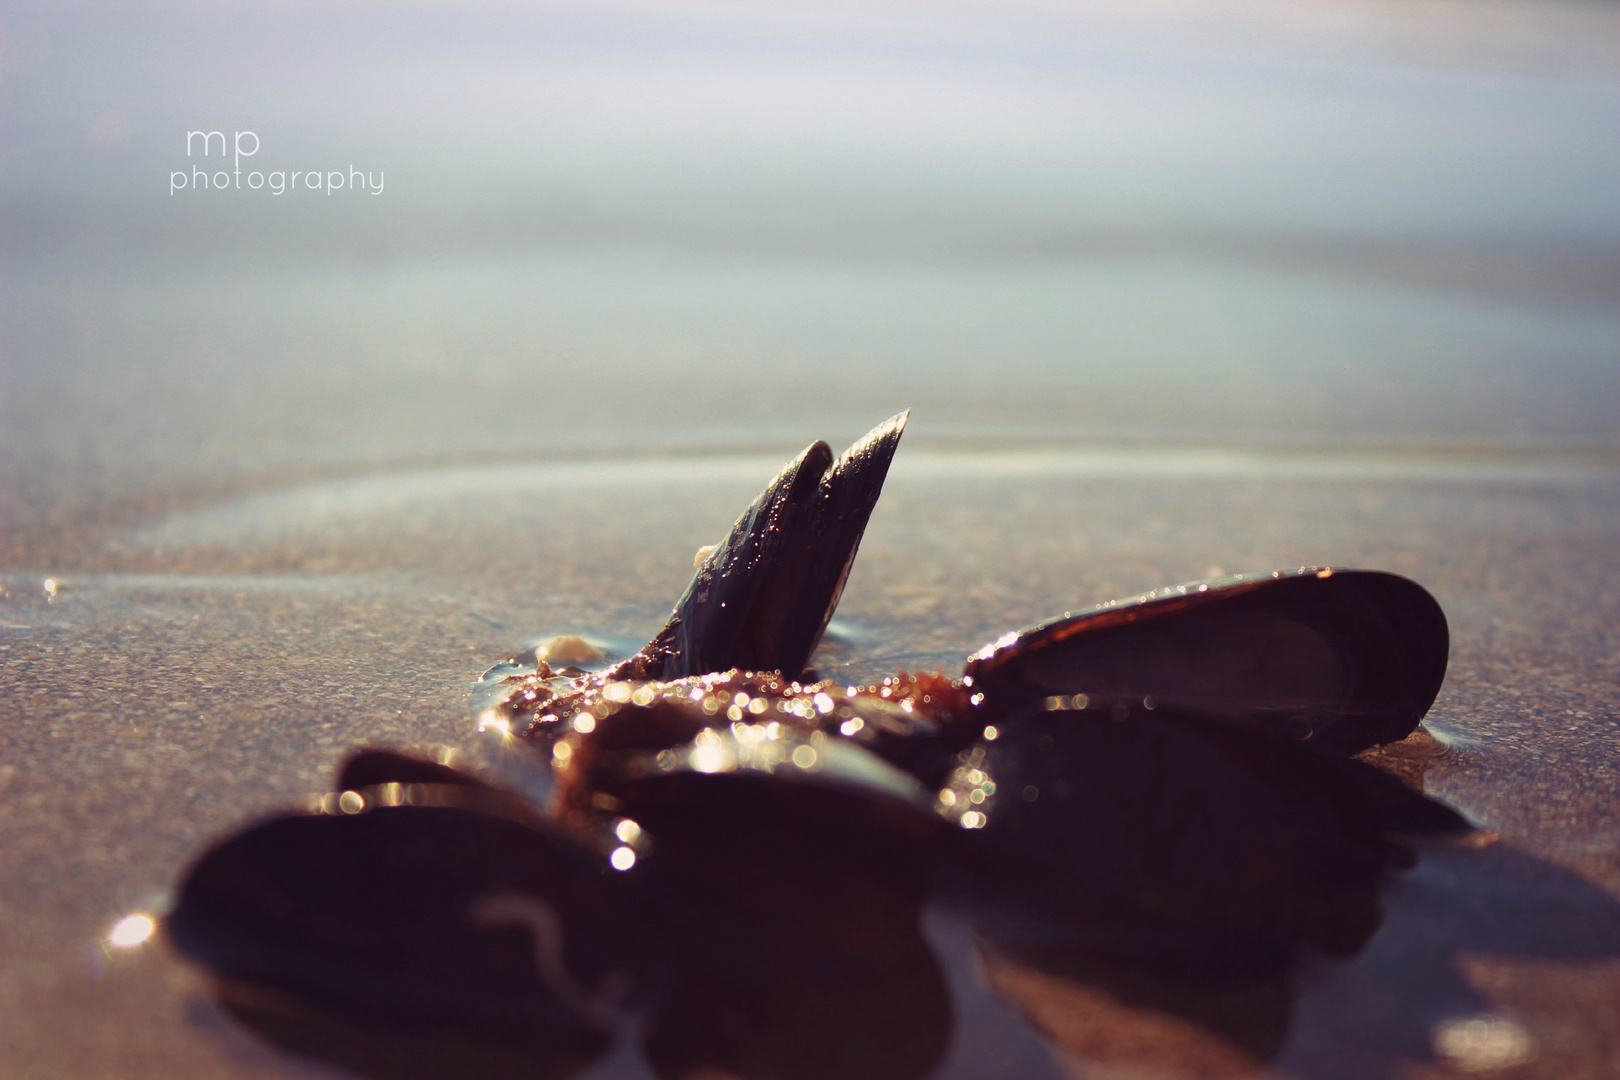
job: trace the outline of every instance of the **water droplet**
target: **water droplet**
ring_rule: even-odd
[[[144,914],[134,914],[119,920],[114,926],[109,936],[109,943],[115,947],[126,948],[137,946],[147,941],[156,930],[156,922],[151,916]]]

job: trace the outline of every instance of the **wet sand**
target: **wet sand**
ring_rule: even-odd
[[[4,577],[5,762],[4,979],[7,1066],[14,1075],[128,1076],[301,1074],[221,1016],[198,975],[158,946],[109,949],[106,935],[123,914],[159,908],[179,872],[209,839],[322,789],[350,746],[475,745],[467,697],[471,679],[524,642],[565,630],[644,639],[690,574],[691,552],[723,530],[778,459],[746,456],[429,470],[315,484],[229,500],[106,532],[43,592],[44,566]],[[1473,1016],[1505,1018],[1536,1051],[1512,1076],[1613,1076],[1620,1051],[1620,787],[1616,559],[1620,481],[1610,469],[1201,455],[950,452],[902,449],[818,665],[854,680],[906,667],[958,670],[963,655],[1004,630],[1057,612],[1207,574],[1315,563],[1387,568],[1421,580],[1445,606],[1454,634],[1451,671],[1428,721],[1446,749],[1426,762],[1425,787],[1502,838],[1483,850],[1433,849],[1389,886],[1385,924],[1368,949],[1349,961],[1314,960],[1295,984],[1279,1073],[1316,1077],[1448,1075],[1436,1039]],[[934,937],[952,948],[960,1039],[942,1076],[1135,1075],[1131,1061],[1048,1060],[1027,1024],[985,993],[963,931],[935,915]],[[599,1075],[637,1075],[634,1061],[615,1059]]]

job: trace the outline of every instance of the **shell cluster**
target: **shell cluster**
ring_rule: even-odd
[[[482,681],[480,723],[532,756],[550,777],[543,793],[519,792],[447,758],[368,748],[349,757],[330,794],[215,843],[188,871],[165,929],[176,948],[213,972],[222,1004],[274,1042],[373,1076],[569,1077],[587,1067],[633,1022],[644,1058],[660,1077],[784,1080],[924,1078],[950,1041],[951,1003],[919,915],[926,904],[949,906],[974,925],[993,984],[1036,1024],[1078,987],[1153,998],[1221,1046],[1211,1059],[1266,1062],[1287,1028],[1276,991],[1305,953],[1354,954],[1377,932],[1386,877],[1413,862],[1408,836],[1468,833],[1468,822],[1414,788],[1410,766],[1399,778],[1362,759],[1414,733],[1445,675],[1445,616],[1421,586],[1387,573],[1311,567],[1177,586],[1013,631],[970,656],[961,676],[904,672],[863,687],[818,678],[805,667],[833,611],[906,419],[900,416],[836,459],[820,442],[787,466],[703,559],[667,625],[638,653],[610,666],[581,640],[498,666]]]

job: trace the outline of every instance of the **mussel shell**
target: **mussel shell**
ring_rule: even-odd
[[[978,776],[990,777],[995,796],[981,804],[976,828],[963,829],[959,885],[972,895],[994,937],[1032,934],[1051,943],[1185,970],[1238,971],[1285,963],[1302,945],[1340,956],[1362,948],[1381,921],[1379,894],[1388,864],[1385,834],[1359,787],[1333,762],[1262,736],[1138,708],[1119,721],[1084,712],[1054,712],[1011,724],[977,759]]]
[[[698,568],[666,627],[636,656],[620,666],[621,677],[668,680],[729,670],[776,671],[795,678],[803,671],[837,605],[868,520],[878,498],[909,414],[900,414],[874,429],[835,461],[826,443],[817,441],[786,466],[738,519],[728,535]]]
[[[940,969],[918,925],[945,826],[922,799],[906,797],[907,779],[852,744],[822,758],[852,755],[870,760],[852,769],[737,769],[705,773],[678,764],[614,786],[618,812],[635,819],[653,838],[645,879],[677,930],[667,943],[673,958],[667,997],[652,1017],[643,1040],[647,1058],[663,1078],[722,1075],[779,1080],[921,1080],[943,1058],[950,1027],[949,1001]],[[862,778],[893,774],[874,783]]]
[[[1180,586],[1131,601],[1111,603],[1008,635],[971,657],[965,670],[991,713],[1006,714],[1049,707],[1073,707],[1076,696],[1105,713],[1116,706],[1159,705],[1185,715],[1303,743],[1330,755],[1345,756],[1407,736],[1426,713],[1444,678],[1450,641],[1440,605],[1420,586],[1394,574],[1370,571],[1305,568]]]
[[[467,786],[407,787],[412,805],[377,805],[377,791],[344,793],[350,810],[365,800],[366,810],[278,817],[248,829],[208,850],[186,874],[165,932],[180,952],[205,966],[219,979],[226,1004],[282,1043],[376,1076],[465,1075],[450,1067],[468,1047],[484,1048],[472,1057],[515,1075],[565,1077],[581,1069],[605,1049],[612,1035],[601,1011],[580,1008],[578,988],[625,986],[652,953],[645,912],[627,880],[570,837]],[[543,972],[541,931],[517,921],[490,920],[479,913],[491,902],[513,904],[541,911],[561,939],[549,942],[566,976]],[[451,1071],[432,1072],[438,1060]]]
[[[678,872],[707,892],[719,868],[734,865],[739,895],[760,888],[775,894],[791,878],[804,900],[847,887],[845,883],[827,878],[836,871],[879,884],[887,891],[920,899],[925,892],[946,826],[924,803],[897,798],[896,793],[836,779],[826,783],[765,772],[703,773],[680,771],[648,776],[617,788],[616,811],[635,820],[656,839],[661,881]],[[712,863],[715,870],[690,870],[699,863]],[[770,865],[777,876],[753,873]],[[859,748],[847,747],[845,753],[865,755]]]

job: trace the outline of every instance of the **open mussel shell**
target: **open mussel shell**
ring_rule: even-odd
[[[1115,602],[1008,635],[971,657],[965,671],[988,706],[1001,714],[1050,708],[1108,712],[1141,704],[1305,744],[1328,755],[1346,756],[1411,734],[1432,703],[1444,677],[1450,641],[1440,605],[1420,586],[1397,575],[1370,571],[1306,568],[1178,586],[1129,601]]]
[[[1382,919],[1379,898],[1390,856],[1383,827],[1358,785],[1334,762],[1259,735],[1139,708],[1119,720],[1068,713],[1013,723],[978,751],[942,797],[960,806],[964,793],[991,791],[965,819],[956,885],[972,898],[990,937],[1011,943],[1034,938],[1043,953],[1066,949],[1126,959],[1140,967],[1202,972],[1217,980],[1285,965],[1303,946],[1339,956],[1358,951]]]
[[[608,1046],[618,1012],[650,953],[645,914],[627,881],[593,851],[539,820],[517,800],[476,784],[390,783],[328,796],[321,812],[279,817],[247,829],[208,850],[186,874],[165,930],[176,949],[214,974],[224,1006],[281,1045],[375,1077],[458,1077],[471,1074],[556,1079],[578,1073]]]
[[[825,442],[816,442],[783,469],[733,525],[732,530],[699,567],[666,626],[641,653],[620,666],[624,677],[668,680],[729,670],[780,671],[793,678],[803,671],[836,606],[908,417],[902,413],[874,429],[836,460]]]
[[[1411,866],[1412,851],[1398,834],[1461,832],[1470,827],[1458,814],[1363,761],[1313,754],[1273,738],[1138,704],[1104,712],[1060,710],[1004,720],[995,736],[967,752],[940,795],[941,808],[963,828],[946,877],[947,891],[978,925],[986,982],[1057,1046],[1083,1060],[1199,1076],[1253,1076],[1280,1051],[1288,1031],[1294,973],[1307,951],[1346,956],[1360,951],[1378,930],[1389,870]]]
[[[949,1002],[938,964],[920,930],[919,917],[945,827],[916,783],[852,743],[797,736],[769,754],[743,727],[741,739],[731,729],[709,729],[689,746],[663,751],[652,769],[635,769],[612,787],[615,811],[635,820],[653,838],[646,879],[673,927],[668,993],[646,1026],[643,1043],[647,1058],[661,1077],[731,1076],[780,1080],[902,1080],[927,1076],[944,1055],[950,1026]]]

